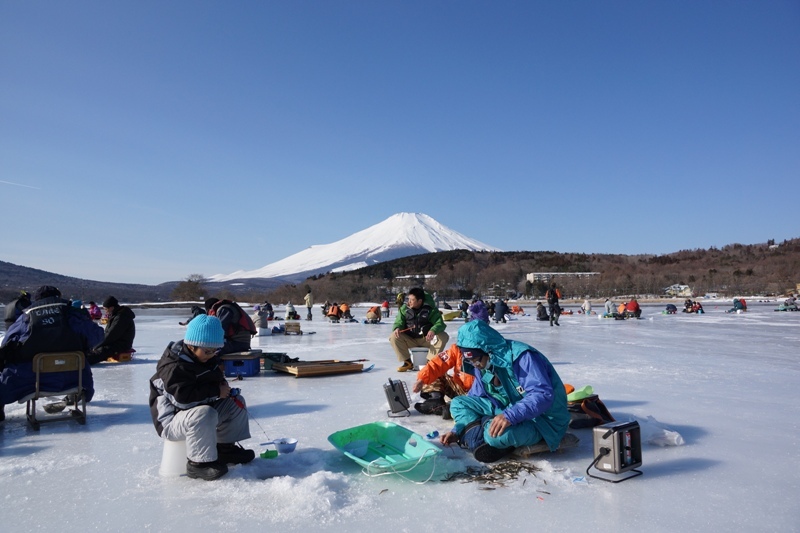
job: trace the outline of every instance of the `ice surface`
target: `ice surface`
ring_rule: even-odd
[[[305,359],[368,359],[377,366],[369,373],[300,379],[271,372],[237,382],[250,406],[252,438],[242,444],[259,452],[266,449],[258,444],[284,436],[300,440],[294,453],[231,468],[230,473],[216,482],[158,477],[162,445],[153,428],[147,406],[148,380],[167,342],[183,337],[178,321],[188,316],[184,310],[137,310],[136,358],[131,364],[102,365],[94,370],[97,393],[88,407],[88,424],[58,423],[34,432],[25,425],[23,405],[6,406],[7,421],[0,423],[0,526],[3,531],[259,531],[460,531],[577,529],[584,531],[794,531],[798,530],[798,417],[793,396],[799,377],[800,313],[774,313],[774,305],[752,304],[747,314],[729,316],[709,302],[706,315],[660,315],[660,307],[644,307],[643,321],[599,320],[581,315],[563,316],[559,328],[524,317],[496,327],[505,336],[530,343],[549,357],[565,382],[578,386],[591,384],[618,420],[651,418],[684,438],[684,446],[643,445],[643,476],[617,485],[582,477],[592,458],[591,430],[573,430],[581,439],[579,447],[533,460],[542,471],[488,492],[478,484],[432,481],[422,486],[397,476],[366,478],[356,464],[326,442],[329,433],[387,417],[383,384],[390,376],[412,384],[414,375],[400,374],[387,340],[391,325],[326,324],[315,308],[315,320],[301,325],[316,335],[255,338],[252,346]],[[446,449],[435,462],[437,477],[477,464],[460,449]],[[421,434],[446,431],[452,423],[418,413],[397,422]],[[448,330],[454,340],[459,323],[449,323]],[[354,311],[362,319],[364,307]]]

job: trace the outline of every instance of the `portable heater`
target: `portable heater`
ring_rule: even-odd
[[[616,483],[638,476],[643,473],[635,468],[642,466],[641,441],[641,431],[637,421],[630,422],[614,422],[601,425],[593,428],[593,445],[595,458],[586,471],[587,475],[594,478]],[[590,474],[592,467],[600,471],[617,475],[632,471],[633,474],[620,479],[611,479]]]
[[[384,390],[390,409],[386,414],[390,417],[402,417],[410,415],[409,405],[410,407],[409,393],[405,382],[398,380],[389,379],[387,384],[384,384]]]

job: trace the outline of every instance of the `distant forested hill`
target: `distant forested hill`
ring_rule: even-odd
[[[73,298],[88,301],[93,300],[100,303],[109,295],[115,295],[120,301],[129,302],[167,300],[174,283],[155,286],[104,282],[95,281],[66,276],[0,261],[0,302],[6,303],[19,295],[20,290],[26,290],[32,293],[38,287],[42,285],[50,285],[58,287],[65,298]]]
[[[791,239],[776,245],[772,242],[750,245],[733,244],[720,248],[686,250],[664,255],[627,255],[560,253],[548,251],[532,252],[472,252],[459,250],[410,256],[348,272],[311,277],[302,284],[283,286],[267,295],[274,301],[301,300],[307,286],[312,288],[317,300],[374,301],[393,298],[393,294],[405,287],[423,284],[427,290],[447,299],[469,298],[474,294],[493,296],[520,296],[541,297],[546,289],[544,282],[526,282],[526,274],[537,272],[597,272],[597,275],[577,278],[556,275],[555,279],[566,296],[596,298],[619,295],[646,294],[663,295],[663,288],[676,284],[689,285],[696,296],[712,292],[730,296],[741,294],[782,294],[795,290],[800,280],[800,239]],[[402,278],[435,274],[435,278]]]

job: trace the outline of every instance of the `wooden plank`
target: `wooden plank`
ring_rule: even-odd
[[[360,363],[344,362],[337,360],[323,360],[321,361],[301,361],[290,363],[273,363],[272,369],[275,370],[292,374],[296,377],[307,377],[361,372],[364,366]]]

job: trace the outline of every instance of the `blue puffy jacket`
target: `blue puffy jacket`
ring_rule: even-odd
[[[483,384],[481,371],[471,365],[465,364],[465,369],[476,377],[468,395],[487,398],[501,410],[512,426],[531,419],[552,451],[557,448],[568,427],[570,416],[567,409],[567,396],[562,381],[548,359],[533,347],[521,342],[505,339],[489,325],[481,321],[472,321],[461,327],[458,332],[457,345],[462,348],[475,348],[485,351],[490,355],[491,368],[484,371],[494,374],[501,382],[500,397],[489,394]]]

